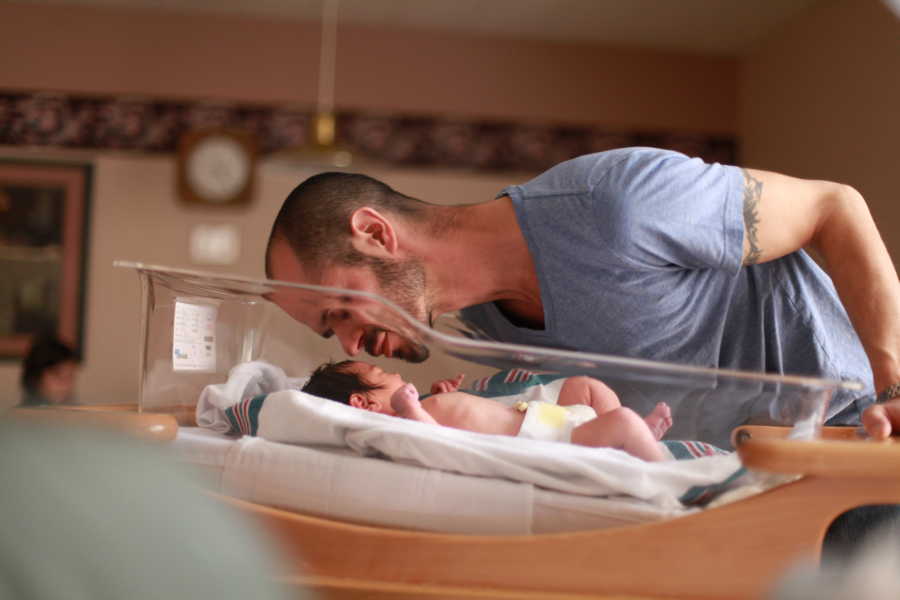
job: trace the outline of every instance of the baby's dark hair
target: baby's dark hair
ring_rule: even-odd
[[[302,391],[317,396],[348,404],[353,393],[364,393],[381,388],[381,386],[369,384],[357,373],[352,372],[347,368],[356,361],[346,360],[339,362],[331,361],[319,366],[311,375],[307,383],[303,386]]]

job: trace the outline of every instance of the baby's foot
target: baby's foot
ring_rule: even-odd
[[[419,394],[414,385],[410,383],[407,383],[396,390],[391,397],[390,401],[391,405],[395,412],[402,416],[408,416],[414,413],[416,409],[420,407]]]
[[[670,408],[665,402],[659,402],[650,414],[645,417],[644,419],[656,439],[660,440],[672,425],[673,421]]]

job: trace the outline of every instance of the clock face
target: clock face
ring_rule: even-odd
[[[210,202],[228,202],[240,194],[246,185],[251,175],[251,158],[245,148],[237,141],[225,135],[212,135],[196,143],[187,161],[185,172],[187,182],[197,195]]]

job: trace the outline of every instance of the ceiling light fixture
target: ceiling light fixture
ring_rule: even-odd
[[[322,9],[319,70],[316,109],[308,126],[308,140],[306,144],[273,153],[271,158],[278,163],[300,166],[315,166],[341,168],[346,168],[354,161],[350,151],[338,144],[336,140],[336,119],[334,110],[337,27],[339,0],[323,0]]]

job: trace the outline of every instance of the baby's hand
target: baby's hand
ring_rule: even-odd
[[[390,402],[393,409],[400,415],[406,415],[414,411],[420,407],[419,394],[414,385],[410,383],[407,383],[396,390],[391,397]]]
[[[440,380],[433,383],[430,390],[432,394],[444,393],[457,391],[459,388],[465,376],[464,374],[458,374],[455,378],[451,379]]]

